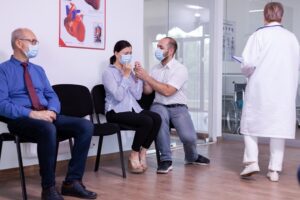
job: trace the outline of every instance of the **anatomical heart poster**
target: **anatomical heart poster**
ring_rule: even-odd
[[[91,49],[105,49],[106,17],[105,0],[60,0],[59,35],[59,46],[62,47],[84,48]]]

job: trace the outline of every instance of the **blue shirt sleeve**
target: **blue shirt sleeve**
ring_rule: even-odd
[[[8,118],[13,119],[20,117],[28,117],[30,112],[32,110],[23,106],[17,105],[12,103],[9,97],[8,85],[7,84],[8,82],[7,77],[4,70],[1,68],[1,64],[0,67],[0,111],[1,115]]]

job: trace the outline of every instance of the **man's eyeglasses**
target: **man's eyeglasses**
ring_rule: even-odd
[[[36,45],[39,44],[39,41],[35,39],[30,40],[32,39],[30,39],[22,38],[18,40],[20,40],[27,41],[31,43],[32,45]]]

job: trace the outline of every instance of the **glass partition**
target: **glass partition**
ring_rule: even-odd
[[[208,133],[209,97],[209,80],[211,41],[211,25],[213,21],[213,16],[214,1],[208,0],[188,0],[184,1],[180,0],[145,0],[144,3],[145,16],[144,23],[145,57],[145,66],[149,69],[157,63],[153,55],[158,40],[166,36],[174,37],[178,43],[178,51],[176,55],[176,59],[183,63],[188,69],[189,74],[188,89],[188,105],[196,130],[202,133]]]
[[[250,35],[264,24],[263,11],[265,4],[272,1],[264,0],[225,0],[224,7],[223,38],[223,89],[222,112],[222,125],[223,133],[239,134],[239,125],[243,103],[243,88],[245,87],[246,81],[245,77],[241,73],[240,68],[240,64],[232,59],[232,55],[241,56],[244,47]],[[300,28],[295,19],[300,18],[300,13],[295,11],[300,7],[300,1],[290,0],[279,0],[284,6],[284,13],[283,24],[285,28],[295,33],[299,40],[300,37]],[[297,104],[300,110],[300,97]],[[299,112],[299,124],[300,122],[300,111]]]

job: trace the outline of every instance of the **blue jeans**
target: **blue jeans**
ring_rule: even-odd
[[[62,135],[70,136],[74,138],[74,146],[72,152],[72,157],[69,163],[68,170],[65,181],[70,182],[77,180],[81,181],[84,173],[87,156],[90,145],[92,134],[93,136],[93,124],[88,120],[80,118],[61,115],[57,115],[57,119],[52,123],[46,121],[29,118],[20,118],[8,121],[8,127],[9,131],[21,137],[30,139],[37,143],[37,151],[40,169],[40,174],[42,179],[41,184],[44,189],[55,185],[55,170],[54,168],[56,160],[56,150],[57,134]]]
[[[185,160],[189,162],[195,161],[198,157],[196,146],[197,136],[192,122],[191,117],[186,106],[171,107],[167,107],[161,104],[154,103],[151,107],[150,110],[157,113],[161,116],[162,122],[157,138],[157,142],[158,148],[161,154],[160,161],[171,161],[172,159],[171,155],[170,140],[170,129],[169,127],[170,121],[172,122],[182,143],[183,143],[185,154]]]

